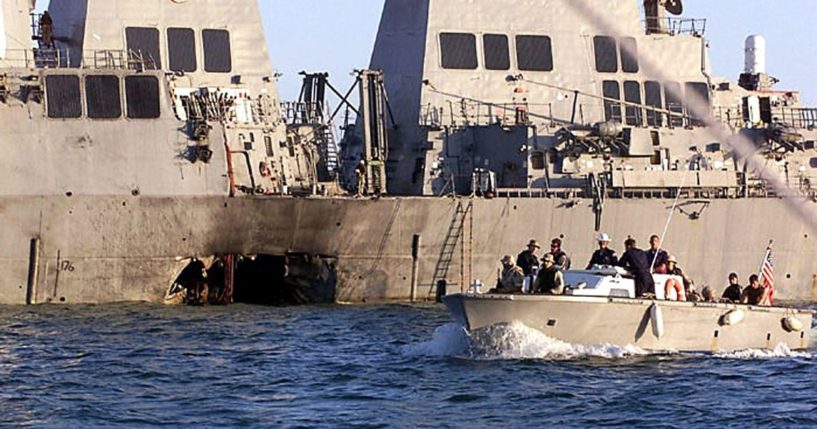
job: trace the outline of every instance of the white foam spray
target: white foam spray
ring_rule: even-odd
[[[810,359],[814,356],[809,351],[792,351],[786,344],[780,343],[773,349],[749,349],[740,351],[716,353],[714,356],[722,359],[745,360],[765,360],[783,358],[799,358]]]
[[[449,324],[438,327],[430,341],[404,346],[403,351],[407,355],[440,357],[445,356],[485,360],[574,360],[590,358],[617,359],[624,359],[629,357],[650,355],[650,353],[635,346],[619,346],[607,344],[597,345],[577,345],[568,343],[546,336],[542,332],[528,327],[521,323],[515,322],[509,325],[501,325],[470,334],[457,324]]]

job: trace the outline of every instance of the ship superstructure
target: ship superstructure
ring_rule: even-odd
[[[680,18],[680,1],[606,0],[603,14],[617,29],[606,29],[581,9],[599,5],[594,0],[387,0],[369,69],[357,71],[358,106],[323,73],[304,73],[300,100],[282,103],[275,88],[278,76],[269,60],[256,0],[205,2],[190,0],[137,1],[51,0],[47,14],[34,14],[32,1],[2,0],[0,51],[0,146],[4,151],[0,185],[1,303],[160,301],[173,291],[198,289],[194,301],[277,302],[283,284],[287,302],[432,299],[437,284],[463,290],[475,279],[491,282],[498,258],[532,238],[563,237],[575,261],[590,256],[596,231],[604,230],[620,240],[659,232],[674,212],[665,244],[701,283],[717,282],[730,271],[751,272],[769,240],[774,240],[781,296],[808,299],[817,291],[813,229],[724,141],[714,139],[688,101],[695,99],[734,135],[745,135],[768,171],[784,179],[787,198],[813,198],[817,167],[815,110],[801,107],[797,91],[775,91],[762,55],[765,45],[759,36],[748,40],[747,71],[735,82],[713,76],[707,56],[704,20]],[[346,133],[337,152],[333,124],[343,122]],[[659,64],[664,77],[648,74],[646,64]],[[341,100],[330,106],[331,92]]]

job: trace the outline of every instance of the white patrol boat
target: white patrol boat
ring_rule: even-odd
[[[721,303],[676,301],[675,288],[669,288],[668,300],[664,299],[666,285],[671,278],[681,280],[675,276],[655,275],[657,297],[653,299],[635,299],[634,281],[628,271],[615,267],[598,267],[591,270],[565,271],[565,295],[542,295],[520,294],[508,295],[471,293],[443,296],[443,301],[457,322],[473,333],[497,325],[520,322],[553,338],[570,343],[592,345],[601,344],[634,345],[646,350],[663,351],[696,351],[713,352],[752,349],[772,349],[782,343],[791,349],[805,349],[809,347],[813,312],[789,308],[755,306]]]

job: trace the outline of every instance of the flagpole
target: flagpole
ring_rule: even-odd
[[[757,272],[758,278],[761,279],[762,277],[762,273],[763,267],[771,251],[773,243],[773,240],[770,240],[760,264],[759,268]]]

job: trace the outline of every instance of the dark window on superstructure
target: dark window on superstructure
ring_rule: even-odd
[[[153,76],[127,76],[125,79],[125,86],[127,110],[127,117],[133,119],[154,119],[160,117],[159,80]]]
[[[622,71],[628,73],[637,73],[639,70],[637,42],[635,38],[629,37],[625,37],[620,40],[621,62]]]
[[[506,35],[492,34],[485,34],[483,37],[483,42],[485,65],[486,70],[510,70],[510,58],[508,38]]]
[[[663,126],[663,114],[656,110],[664,110],[664,106],[660,83],[653,81],[647,81],[644,83],[645,99],[645,104],[655,109],[647,109],[647,126],[659,127]]]
[[[664,85],[665,92],[666,108],[670,113],[669,124],[674,127],[679,127],[684,125],[684,115],[683,96],[680,83],[675,82],[666,82]]]
[[[614,121],[621,122],[622,118],[620,100],[621,98],[619,82],[615,81],[603,81],[602,86],[604,102],[605,121]]]
[[[625,102],[629,103],[625,107],[625,120],[627,125],[638,126],[643,125],[643,111],[641,107],[641,86],[639,82],[635,81],[625,81],[623,85]]]
[[[685,90],[686,98],[689,108],[690,123],[694,126],[704,126],[703,118],[707,115],[698,115],[694,112],[699,111],[703,113],[709,114],[710,108],[709,87],[707,83],[697,82],[687,82],[685,85]]]
[[[126,33],[127,47],[129,56],[133,59],[140,60],[144,65],[144,69],[161,69],[160,37],[158,29],[147,27],[126,27]]]
[[[442,67],[445,69],[453,69],[472,70],[477,68],[477,64],[476,35],[465,33],[440,33],[440,40]]]
[[[106,75],[90,75],[85,77],[85,85],[87,116],[93,119],[115,119],[121,117],[122,111],[120,97],[121,99],[119,80],[118,76]]]
[[[204,55],[204,68],[206,72],[221,73],[228,73],[232,71],[232,58],[230,38],[230,33],[226,30],[202,30],[202,39]]]
[[[167,28],[168,57],[170,70],[182,72],[194,72],[197,68],[195,38],[195,34],[194,30],[187,28]]]
[[[79,77],[75,75],[48,75],[45,79],[46,89],[47,109],[48,117],[53,118],[79,118],[82,114],[80,83]]]
[[[516,39],[517,62],[519,70],[526,71],[541,71],[548,72],[553,70],[554,66],[553,62],[552,43],[550,37],[546,36],[541,36],[519,35]]]
[[[604,36],[596,36],[594,39],[594,46],[596,69],[598,72],[607,73],[614,73],[618,71],[618,53],[616,40],[612,37]]]

